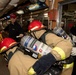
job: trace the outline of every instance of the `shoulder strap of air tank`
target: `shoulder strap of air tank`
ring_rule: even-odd
[[[39,38],[39,42],[40,41],[46,44],[45,37],[48,33],[54,33],[51,31],[53,30],[47,29],[45,33],[44,31],[44,34]]]

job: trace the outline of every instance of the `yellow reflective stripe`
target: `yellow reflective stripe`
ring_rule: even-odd
[[[0,49],[0,53],[4,51],[4,50],[8,48],[5,46]]]
[[[28,75],[32,75],[36,74],[36,73],[32,67],[28,70]]]
[[[9,47],[17,43],[15,42],[14,42],[10,44]]]
[[[61,48],[57,47],[53,48],[53,50],[54,50],[60,55],[62,60],[64,60],[66,57],[65,53]]]
[[[65,64],[64,63],[63,68],[67,68],[65,69],[70,68],[74,66],[74,62],[70,64]]]

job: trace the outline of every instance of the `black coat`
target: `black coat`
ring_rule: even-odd
[[[18,41],[18,38],[15,37],[20,35],[18,34],[24,34],[24,32],[20,25],[16,22],[13,24],[12,23],[7,26],[4,30],[5,32],[6,30],[9,34],[9,37],[14,39],[14,40]]]

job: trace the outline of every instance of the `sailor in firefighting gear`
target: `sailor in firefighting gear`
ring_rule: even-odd
[[[33,58],[27,54],[24,54],[20,48],[19,47],[19,43],[14,40],[15,39],[9,38],[4,38],[0,43],[0,52],[5,58],[8,63],[8,68],[10,72],[10,75],[28,75],[27,72],[31,65],[32,66],[35,62],[36,61],[38,60]],[[27,65],[27,66],[26,67],[26,65]]]
[[[71,42],[66,39],[63,39],[63,38],[59,37],[52,33],[49,33],[45,36],[46,44],[53,48],[52,49],[51,52],[46,55],[43,56],[29,69],[28,73],[29,73],[29,75],[33,75],[33,74],[36,74],[39,75],[40,74],[41,75],[40,73],[42,72],[43,75],[43,72],[45,72],[48,67],[49,66],[53,65],[57,61],[63,60],[69,57],[71,53],[71,50],[72,50],[72,45]],[[40,21],[37,20],[34,20],[33,22],[31,22],[28,28],[31,31],[31,34],[33,37],[36,37],[38,40],[46,31],[45,29],[41,29],[44,28],[44,25]],[[64,73],[68,71],[69,72],[69,75],[71,75],[72,72],[72,66],[71,66],[73,63],[70,64],[68,68],[67,67],[64,67],[64,68],[67,68],[66,70],[67,70],[67,71],[65,71],[63,70],[64,72],[63,71],[61,75],[67,75],[67,73]],[[71,71],[69,72],[69,70],[68,69],[70,69]]]
[[[61,38],[62,37],[59,37],[56,35],[52,33],[48,33],[45,38],[46,42],[46,44],[52,48],[51,52],[43,56],[38,59],[35,59],[30,56],[27,54],[25,54],[20,51],[16,51],[11,58],[8,64],[9,72],[10,70],[10,75],[35,75],[33,74],[39,75],[43,75],[44,72],[48,70],[47,69],[51,66],[57,61],[63,60],[69,57],[71,53],[72,48],[72,44],[69,40]],[[28,27],[28,30],[31,31],[31,34],[34,38],[35,36],[37,40],[38,39],[47,31],[44,29],[43,30],[44,26],[40,21],[36,20],[35,20],[33,21],[32,21]],[[59,75],[67,75],[68,72],[68,75],[71,75],[73,66],[73,63],[71,63],[69,64],[66,65],[66,63],[63,67],[63,70],[61,74]]]
[[[4,38],[0,43],[0,53],[4,56],[6,61],[10,61],[9,60],[13,54],[17,47],[19,43],[17,43],[14,39],[10,38]],[[14,49],[12,52],[13,47]]]

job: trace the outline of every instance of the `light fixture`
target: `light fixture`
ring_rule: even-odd
[[[18,14],[24,14],[24,11],[23,10],[19,10],[15,12]]]
[[[48,17],[48,13],[44,13],[44,17]]]
[[[41,2],[45,2],[45,0],[38,0]]]

